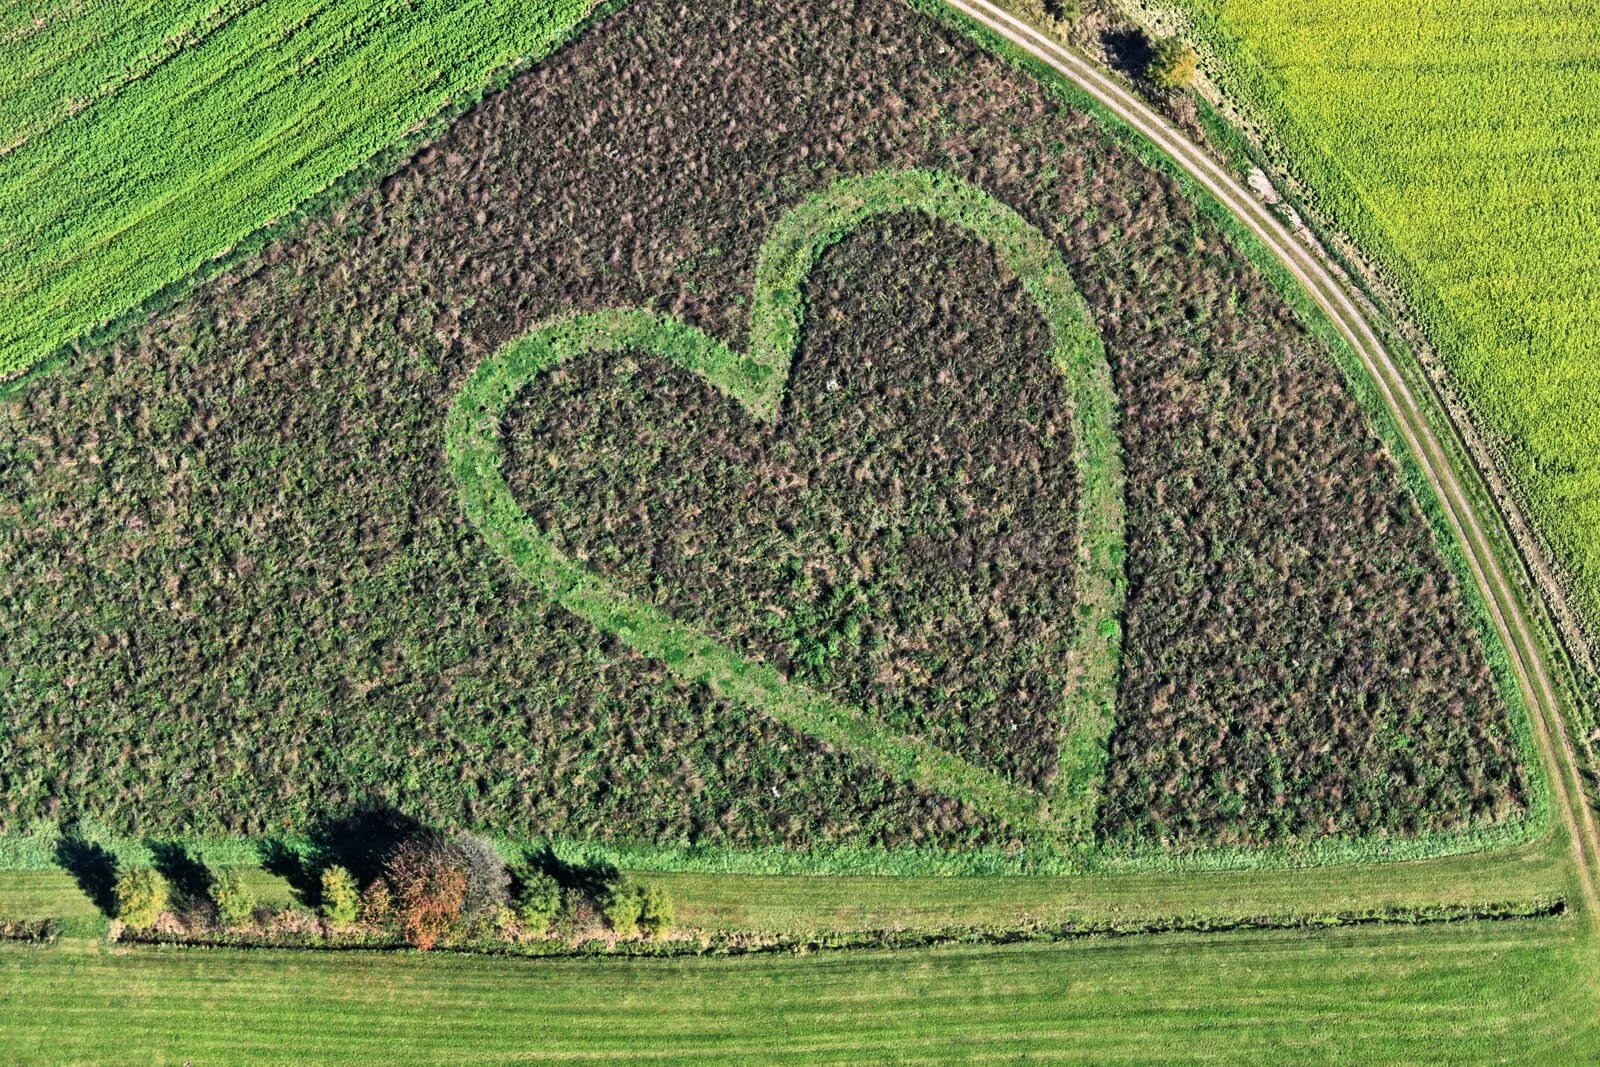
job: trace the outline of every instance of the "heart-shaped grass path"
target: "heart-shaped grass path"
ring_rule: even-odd
[[[739,353],[681,320],[640,309],[610,309],[565,316],[501,348],[477,367],[460,390],[446,423],[446,448],[466,513],[493,546],[552,600],[642,652],[665,662],[676,674],[877,764],[891,774],[972,804],[1023,831],[1071,846],[1089,843],[1113,714],[1120,657],[1120,616],[1124,596],[1122,472],[1113,387],[1102,343],[1065,264],[1046,238],[1022,217],[968,182],[937,172],[907,169],[842,180],[786,213],[763,246],[756,269],[749,353]],[[875,216],[917,210],[962,228],[988,244],[1019,279],[1049,325],[1053,359],[1069,382],[1074,402],[1073,446],[1078,488],[1077,614],[1062,705],[1063,731],[1056,784],[1047,797],[924,741],[898,733],[855,708],[793,682],[627,593],[561,552],[515,501],[502,472],[505,455],[500,422],[518,395],[542,370],[585,353],[641,350],[693,371],[766,423],[776,419],[804,322],[806,280],[823,250]]]

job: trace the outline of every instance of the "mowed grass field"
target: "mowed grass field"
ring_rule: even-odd
[[[424,0],[415,4],[375,0],[160,0],[111,4],[24,0],[0,12],[0,378],[15,373],[145,301],[420,130],[443,111],[476,98],[499,72],[552,51],[593,6],[591,0]]]
[[[923,1062],[956,1057],[1007,1060],[1040,1055],[1096,1062],[1341,1060],[1574,1062],[1596,1053],[1593,955],[1570,919],[1435,927],[1341,930],[1318,935],[1257,934],[1103,939],[1065,945],[679,961],[520,962],[445,955],[202,951],[104,951],[72,941],[49,949],[0,945],[0,1044],[10,1062],[123,1061],[303,1063],[341,1055],[391,1063],[500,1059],[648,1058],[655,1062]]]
[[[1600,390],[1594,371],[1600,350],[1595,314],[1600,288],[1600,4],[1442,0],[1400,5],[1371,0],[1179,0],[1192,17],[1194,33],[1223,59],[1218,77],[1224,91],[1271,119],[1293,170],[1336,224],[1395,269],[1481,425],[1490,435],[1537,526],[1571,576],[1574,596],[1592,631],[1600,620]]]

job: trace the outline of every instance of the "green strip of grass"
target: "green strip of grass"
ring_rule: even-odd
[[[1072,278],[1050,241],[1013,211],[959,178],[911,169],[841,181],[787,213],[762,247],[752,299],[751,352],[741,355],[687,323],[640,310],[614,309],[568,316],[510,344],[483,362],[464,384],[449,414],[446,447],[466,512],[498,550],[557,603],[668,665],[683,678],[705,684],[831,744],[868,756],[890,773],[974,804],[1025,831],[1038,829],[1075,847],[1091,845],[1095,806],[1114,709],[1120,647],[1120,611],[1124,595],[1122,474],[1114,395],[1104,350]],[[503,478],[502,418],[521,390],[547,367],[584,354],[629,349],[645,350],[694,371],[763,420],[775,420],[804,322],[804,283],[824,249],[875,216],[914,209],[962,227],[989,244],[1021,281],[1051,328],[1053,358],[1074,388],[1074,459],[1079,479],[1079,616],[1070,655],[1074,677],[1063,702],[1066,721],[1059,786],[1047,807],[1029,791],[938,748],[894,732],[845,706],[795,684],[621,591],[563,553],[524,513]]]
[[[1578,940],[1574,921],[1540,920],[1409,928],[1102,939],[1060,945],[711,960],[497,961],[447,955],[135,950],[97,951],[76,941],[51,947],[0,946],[0,1044],[13,1062],[150,1061],[304,1063],[330,1057],[399,1063],[519,1058],[607,1057],[701,1063],[757,1058],[762,1062],[879,1061],[1065,1053],[1094,1062],[1210,1059],[1226,1062],[1319,1060],[1577,1060],[1596,1051],[1592,950]]]
[[[392,155],[442,115],[457,111],[520,65],[549,54],[579,28],[595,0],[264,0],[198,4],[182,0],[157,0],[140,4],[65,5],[52,9],[12,8],[0,21],[0,258],[0,377],[15,374],[138,308],[248,238],[324,194],[351,173]]]

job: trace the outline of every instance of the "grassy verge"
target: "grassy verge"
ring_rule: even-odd
[[[508,1056],[650,1058],[664,1062],[900,1060],[968,1056],[1011,1058],[1066,1051],[1094,1062],[1209,1059],[1244,1063],[1291,1058],[1383,1060],[1578,1059],[1595,1051],[1593,961],[1569,920],[1420,927],[1094,940],[1059,945],[717,960],[523,962],[443,956],[137,949],[106,951],[65,943],[50,947],[0,945],[0,1043],[15,1061],[159,1059],[242,1062],[307,1062],[337,1049],[347,1056],[401,1063]]]

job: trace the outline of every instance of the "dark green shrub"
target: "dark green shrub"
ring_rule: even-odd
[[[620,880],[606,890],[599,902],[600,912],[607,924],[617,936],[623,938],[635,936],[639,931],[639,924],[643,908],[643,894],[639,886],[627,880]]]
[[[666,890],[657,883],[650,883],[643,886],[641,894],[641,910],[638,922],[639,927],[646,936],[654,938],[664,937],[671,930],[675,917],[675,905]]]
[[[130,927],[146,928],[154,924],[158,916],[167,908],[170,897],[170,888],[166,879],[153,869],[143,866],[130,866],[122,872],[117,882],[116,891],[118,918]]]
[[[239,926],[251,921],[256,903],[254,894],[244,883],[239,873],[231,869],[224,869],[213,873],[210,892],[223,925],[229,927]]]
[[[524,868],[517,872],[517,889],[515,909],[518,920],[529,931],[543,933],[548,929],[561,907],[562,899],[561,888],[554,878],[542,870]]]
[[[359,915],[361,903],[360,893],[354,878],[349,870],[341,866],[333,865],[324,869],[321,876],[321,896],[322,912],[328,920],[337,925],[347,925],[354,922]]]

